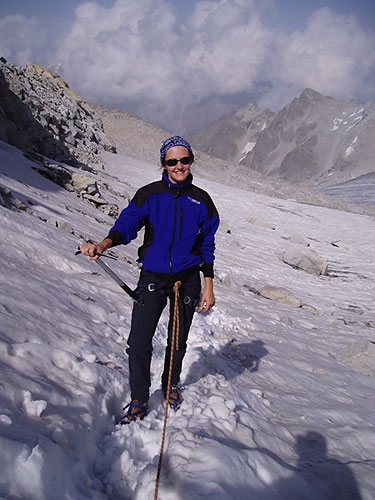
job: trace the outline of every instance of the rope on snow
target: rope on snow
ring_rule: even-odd
[[[181,281],[177,281],[174,285],[173,289],[174,295],[174,308],[172,329],[171,348],[170,356],[167,388],[165,406],[163,427],[161,445],[159,455],[159,459],[154,494],[154,500],[157,500],[162,462],[163,457],[167,422],[169,404],[168,397],[171,386],[172,367],[173,361],[174,351],[178,350],[179,340],[179,297],[180,299],[179,289],[181,285]]]

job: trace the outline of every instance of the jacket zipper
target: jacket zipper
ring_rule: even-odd
[[[173,274],[172,263],[172,250],[174,245],[176,233],[177,219],[177,218],[178,198],[175,199],[174,214],[174,219],[173,234],[169,252],[169,261],[170,273]]]
[[[182,236],[183,223],[184,213],[183,207],[181,207],[180,210],[180,221],[179,236],[179,240],[181,240]]]

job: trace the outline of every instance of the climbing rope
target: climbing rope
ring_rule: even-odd
[[[179,349],[179,297],[180,299],[179,289],[181,285],[181,281],[177,281],[174,285],[173,289],[174,295],[174,306],[172,330],[171,341],[171,345],[168,377],[165,407],[163,428],[161,444],[159,455],[159,459],[154,494],[154,500],[157,500],[162,462],[164,450],[168,411],[169,406],[168,397],[170,391],[171,385],[172,370],[174,351]]]

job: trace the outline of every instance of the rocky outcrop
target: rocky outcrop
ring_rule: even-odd
[[[75,194],[93,205],[111,217],[116,218],[120,212],[117,204],[109,203],[103,196],[99,188],[97,180],[93,177],[93,174],[85,174],[77,172],[65,166],[52,163],[41,157],[38,160],[39,166],[34,166],[33,169],[45,177],[61,187]],[[36,158],[33,159],[35,163]]]
[[[0,62],[0,139],[27,151],[38,153],[74,166],[96,164],[99,160],[98,154],[102,149],[115,152],[115,147],[105,135],[101,121],[90,106],[79,96],[75,93],[61,77],[37,64],[33,63],[28,63],[24,69],[11,64],[1,57]]]

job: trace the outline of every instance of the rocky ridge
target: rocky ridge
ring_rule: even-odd
[[[87,166],[91,164],[97,164],[100,160],[99,154],[102,149],[115,152],[115,146],[109,141],[104,132],[102,123],[89,104],[73,91],[63,79],[55,73],[35,63],[28,63],[25,68],[16,67],[1,57],[0,62],[0,91],[1,95],[0,110],[0,139],[27,151],[30,153],[35,152],[59,161],[75,166]]]

